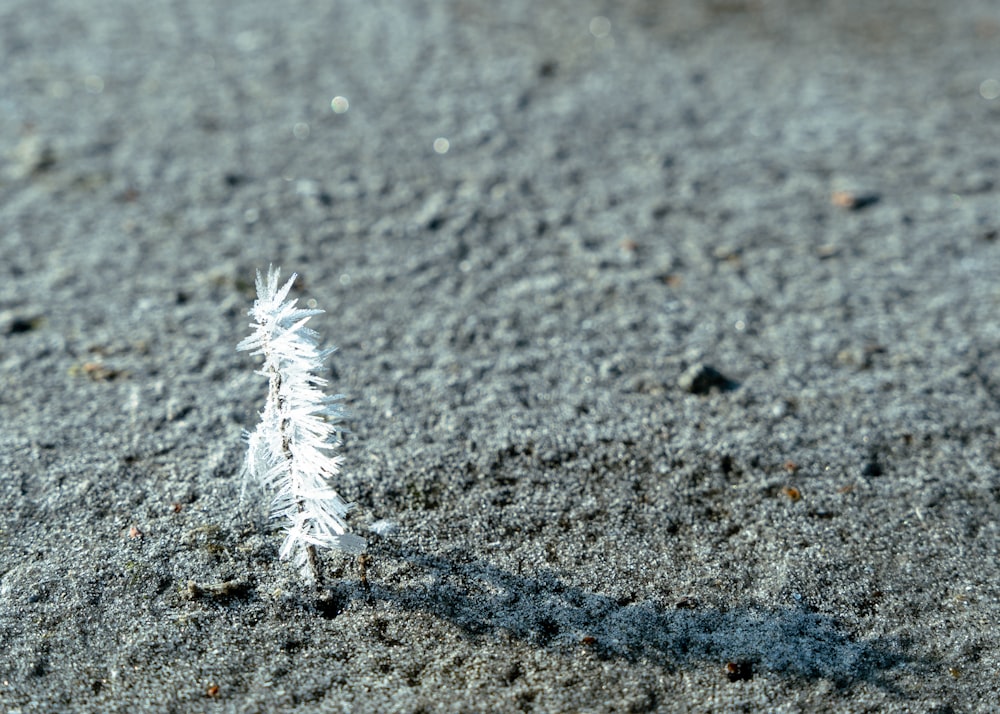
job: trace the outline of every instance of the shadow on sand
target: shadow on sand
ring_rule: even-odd
[[[403,559],[427,574],[428,580],[418,587],[398,587],[372,579],[366,591],[355,582],[342,584],[335,595],[343,602],[356,598],[388,602],[403,610],[421,611],[455,623],[471,637],[483,637],[503,632],[541,647],[577,651],[584,645],[606,659],[646,660],[671,671],[695,661],[752,663],[753,668],[805,679],[827,679],[842,688],[864,681],[889,690],[895,689],[885,678],[887,671],[912,660],[896,644],[881,641],[854,639],[831,617],[800,607],[779,608],[743,605],[724,610],[683,601],[672,607],[649,601],[627,602],[565,584],[547,570],[527,576],[517,575],[480,560],[459,557],[452,559],[413,551],[395,552],[383,545],[379,559]]]

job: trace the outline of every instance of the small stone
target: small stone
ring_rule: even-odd
[[[52,168],[56,162],[56,155],[51,143],[34,133],[27,133],[21,140],[12,152],[10,164],[8,170],[12,178],[17,179],[27,178],[44,172]]]
[[[18,315],[7,312],[0,314],[0,333],[10,335],[25,333],[36,329],[42,324],[43,320],[41,316],[37,315]]]
[[[701,363],[697,363],[686,370],[679,378],[678,384],[681,389],[692,394],[704,395],[716,391],[726,391],[733,388],[734,383],[712,366]]]
[[[878,461],[874,457],[865,463],[862,468],[861,471],[862,476],[867,477],[878,477],[883,475],[883,470]]]
[[[751,662],[747,661],[737,661],[735,662],[728,662],[726,666],[726,672],[727,678],[730,682],[749,681],[753,679],[753,667]]]
[[[856,211],[877,203],[880,199],[879,194],[871,191],[843,190],[836,190],[831,195],[831,202],[834,206],[852,211]]]

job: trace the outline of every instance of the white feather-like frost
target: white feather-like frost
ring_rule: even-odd
[[[333,350],[319,350],[317,333],[305,326],[309,319],[323,310],[296,308],[297,299],[286,300],[296,274],[279,287],[279,270],[271,266],[266,277],[258,270],[256,283],[257,299],[248,314],[253,318],[252,333],[238,344],[237,349],[263,356],[263,365],[258,372],[269,379],[269,392],[258,426],[247,438],[248,448],[243,477],[256,480],[272,493],[271,517],[285,522],[286,537],[280,551],[280,559],[292,559],[308,578],[312,577],[307,547],[336,548],[356,553],[365,550],[366,540],[349,533],[345,518],[352,505],[344,501],[333,488],[332,480],[340,471],[338,422],[343,417],[338,396],[328,396],[322,390],[328,381],[317,374]]]

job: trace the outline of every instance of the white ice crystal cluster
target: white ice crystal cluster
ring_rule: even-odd
[[[257,299],[248,314],[254,319],[252,334],[240,342],[237,349],[263,356],[263,364],[258,373],[269,379],[269,390],[260,423],[248,437],[248,450],[243,477],[255,479],[273,494],[271,518],[285,522],[287,535],[280,550],[280,559],[293,559],[308,580],[320,581],[316,548],[336,548],[355,553],[365,550],[366,540],[349,533],[344,517],[351,507],[332,488],[331,481],[340,471],[341,458],[336,452],[340,443],[338,423],[342,416],[340,395],[329,396],[322,390],[328,381],[318,375],[332,350],[319,350],[317,333],[305,326],[306,321],[323,310],[296,308],[297,299],[285,300],[297,275],[292,275],[279,289],[279,270],[271,266],[265,279],[259,270],[256,279]]]

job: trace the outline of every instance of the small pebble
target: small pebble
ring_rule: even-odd
[[[872,192],[855,191],[847,190],[839,190],[833,192],[831,196],[831,203],[837,207],[853,211],[857,211],[874,204],[880,200],[880,196],[876,193]]]
[[[702,363],[697,363],[686,370],[680,377],[678,381],[679,387],[689,393],[701,395],[708,394],[714,390],[723,391],[733,388],[734,383],[713,367]]]
[[[56,162],[55,152],[51,144],[34,133],[28,133],[20,141],[11,154],[11,160],[8,166],[8,172],[12,178],[17,179],[27,178],[44,172],[52,168]]]

